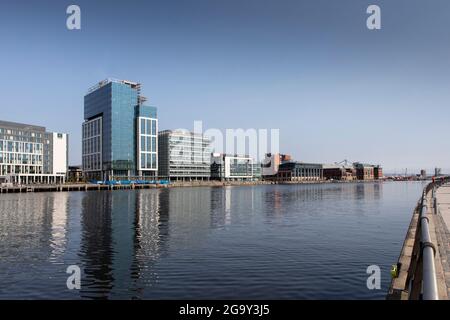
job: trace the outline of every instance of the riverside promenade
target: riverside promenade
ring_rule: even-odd
[[[391,269],[392,281],[388,292],[387,299],[398,300],[449,300],[450,294],[450,178],[446,177],[429,184],[426,188],[414,211],[398,261]]]

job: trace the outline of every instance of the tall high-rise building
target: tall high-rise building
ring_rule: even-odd
[[[167,179],[172,181],[181,180],[187,181],[196,180],[209,180],[211,176],[210,163],[211,165],[211,139],[201,134],[180,130],[166,130],[159,133],[159,146],[158,150],[159,164],[158,176],[162,179]]]
[[[82,126],[82,165],[85,176],[89,179],[114,180],[139,179],[153,179],[157,177],[158,163],[158,133],[157,108],[145,104],[146,98],[141,95],[141,85],[135,82],[112,79],[107,79],[100,82],[89,90],[84,99],[84,122]]]
[[[61,183],[65,182],[66,175],[68,167],[68,135],[63,133],[47,132],[45,127],[12,122],[0,121],[0,182],[7,182],[19,184],[40,184]]]

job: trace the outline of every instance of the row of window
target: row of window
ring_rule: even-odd
[[[43,174],[43,170],[42,166],[32,166],[12,165],[1,165],[0,168],[0,175],[4,176],[10,174]]]
[[[141,142],[140,151],[143,152],[156,152],[156,147],[157,149],[156,142],[156,136],[142,136],[141,134],[140,138]]]
[[[96,153],[100,153],[101,151],[101,140],[100,136],[95,136],[97,137],[93,137],[83,140],[83,153],[84,155]]]
[[[16,153],[4,153],[0,152],[0,163],[11,164],[38,165],[42,165],[43,161],[43,156],[41,155],[35,155]]]
[[[82,131],[83,129],[82,135],[84,139],[91,137],[98,136],[102,135],[101,134],[102,124],[102,118],[100,117],[87,122],[83,124]]]
[[[27,131],[15,130],[0,128],[0,134],[12,135],[29,137],[33,137],[42,138],[42,133],[36,132]]]
[[[82,161],[83,170],[89,171],[96,170],[101,170],[101,155],[99,154],[90,154],[92,155],[87,155],[83,156]]]
[[[14,141],[10,141],[0,140],[0,151],[25,153],[34,154],[42,154],[43,149],[43,145],[39,143],[20,142]]]
[[[156,120],[141,118],[140,121],[140,134],[143,135],[156,135],[157,133],[157,127]]]
[[[322,170],[320,169],[297,169],[293,170],[293,176],[298,177],[312,177],[310,176],[320,177],[322,174]]]
[[[157,160],[156,153],[142,153],[144,152],[140,153],[140,164],[141,169],[156,169],[157,167]]]

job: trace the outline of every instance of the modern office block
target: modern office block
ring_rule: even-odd
[[[41,183],[45,184],[54,183],[64,183],[68,166],[68,135],[63,133],[46,132],[46,127],[4,121],[0,121],[0,182],[8,182],[18,184],[34,184]]]
[[[141,95],[141,87],[139,83],[122,80],[106,79],[90,89],[84,99],[84,122],[82,126],[82,162],[83,171],[87,179],[115,180],[134,179],[152,179],[156,178],[158,167],[157,147],[158,131],[157,111],[155,107],[145,105],[146,98]]]
[[[235,180],[239,181],[248,180],[253,180],[255,176],[253,159],[251,157],[234,155],[229,155],[217,153],[213,153],[211,157],[211,180],[231,181]]]
[[[171,180],[209,180],[211,174],[210,170],[211,158],[211,142],[210,138],[203,136],[205,135],[179,130],[167,130],[158,133],[158,165],[159,163],[158,174],[159,178]]]

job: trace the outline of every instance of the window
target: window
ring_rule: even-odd
[[[151,140],[152,138],[152,146],[151,150],[152,152],[156,152],[156,137],[152,137]]]
[[[145,133],[145,119],[141,119],[140,122],[140,133],[143,134]]]
[[[156,169],[156,154],[151,154],[152,161],[152,165],[151,168]]]
[[[152,120],[151,123],[152,121],[152,131],[151,129],[152,135],[156,135],[156,120]]]
[[[146,134],[149,135],[151,134],[151,125],[150,120],[146,120]]]
[[[141,136],[141,151],[145,151],[146,150],[145,145],[145,137]]]
[[[150,168],[152,167],[151,164],[151,159],[150,154],[146,154],[146,168]]]
[[[145,154],[143,153],[141,153],[141,168],[145,168]]]

